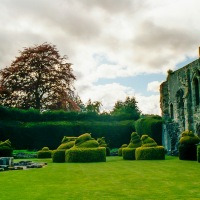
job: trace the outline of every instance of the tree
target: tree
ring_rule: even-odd
[[[111,115],[116,116],[118,116],[125,119],[132,119],[136,120],[139,119],[141,112],[138,107],[137,105],[137,101],[136,101],[135,97],[126,97],[125,101],[124,102],[122,101],[117,101],[114,106],[113,110],[111,111]]]
[[[97,101],[92,102],[90,98],[86,104],[85,108],[86,112],[91,112],[100,113],[100,107],[102,106],[101,102]]]
[[[26,109],[30,108],[41,109],[70,109],[70,107],[73,109],[79,109],[73,101],[74,93],[73,81],[76,79],[72,72],[71,63],[68,63],[66,56],[61,57],[55,46],[50,44],[45,43],[41,45],[35,45],[34,47],[26,48],[22,51],[20,51],[20,56],[16,57],[15,61],[12,62],[10,67],[7,67],[0,71],[0,104],[5,106],[21,108]]]

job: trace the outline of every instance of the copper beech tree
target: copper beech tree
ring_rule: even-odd
[[[50,44],[45,43],[43,44],[28,48],[24,48],[24,50],[20,52],[20,56],[15,59],[12,63],[10,67],[5,68],[0,71],[0,104],[4,106],[14,107],[26,109],[30,108],[41,109],[63,109],[68,110],[72,109],[77,110],[79,109],[75,102],[73,101],[74,93],[73,81],[76,79],[72,71],[71,64],[67,60],[67,56],[61,57],[55,46]]]

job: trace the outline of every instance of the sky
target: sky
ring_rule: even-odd
[[[42,44],[46,42],[55,45],[61,56],[67,55],[70,63],[72,63],[73,72],[77,78],[74,84],[77,92],[84,104],[90,99],[93,101],[100,101],[102,105],[101,109],[108,111],[113,109],[114,104],[118,101],[124,101],[127,96],[131,97],[135,97],[139,108],[143,114],[161,114],[160,107],[159,85],[166,79],[168,69],[176,70],[198,58],[199,55],[198,50],[200,43],[200,28],[199,24],[200,14],[199,10],[200,6],[199,0],[126,0],[12,0],[0,0],[0,69],[11,66],[10,65],[24,48]]]

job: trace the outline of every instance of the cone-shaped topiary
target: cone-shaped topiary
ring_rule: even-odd
[[[181,137],[179,143],[180,141],[179,150],[179,159],[182,160],[197,160],[197,145],[200,141],[200,138],[191,131],[187,130],[183,132],[182,131]]]
[[[43,147],[41,151],[40,149],[37,153],[37,157],[40,158],[51,158],[52,154],[52,153],[51,149],[50,151],[48,147]]]
[[[142,143],[140,138],[138,134],[136,132],[132,132],[131,137],[131,138],[130,142],[127,148],[123,148],[122,151],[122,155],[124,160],[135,160],[135,152],[136,148],[140,147]]]
[[[0,157],[11,157],[12,156],[13,148],[12,148],[10,140],[9,139],[5,141],[3,142],[4,141],[0,141]]]
[[[105,137],[100,137],[102,138],[97,138],[97,141],[99,145],[99,147],[106,147],[106,156],[110,156],[110,147],[109,149],[108,145],[105,140]]]
[[[142,146],[136,149],[135,156],[136,156],[136,160],[161,160],[165,159],[165,154],[164,147],[162,146],[158,146],[156,142],[151,138],[147,135],[142,135],[141,139],[142,141]]]
[[[131,137],[130,144],[129,142],[128,148],[136,148],[141,146],[142,144],[140,137],[136,132],[132,132]]]
[[[93,138],[92,139],[91,134],[87,133],[81,135],[77,138],[73,147],[67,150],[66,151],[66,161],[69,162],[102,162],[106,161],[106,148],[104,147],[99,147],[99,145],[97,141]]]

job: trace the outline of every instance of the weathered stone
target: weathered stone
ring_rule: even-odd
[[[165,124],[163,126],[163,144],[167,150],[172,152],[177,151],[177,147],[181,132],[187,130],[191,130],[200,137],[200,59],[198,59],[193,62],[178,70],[174,71],[169,70],[167,80],[161,84],[160,89],[160,104],[162,112],[162,115],[165,120]]]
[[[0,165],[6,165],[13,166],[13,162],[14,158],[12,157],[0,157]]]

